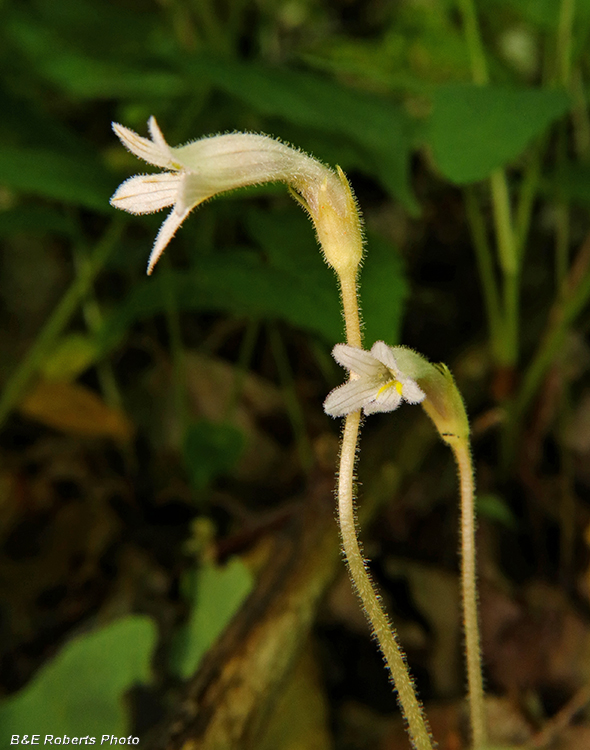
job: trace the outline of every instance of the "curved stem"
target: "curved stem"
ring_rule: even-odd
[[[382,606],[369,574],[358,543],[354,513],[353,485],[356,450],[360,419],[360,410],[350,414],[346,419],[342,443],[338,484],[338,516],[344,549],[351,577],[371,625],[374,634],[384,655],[393,682],[396,690],[401,710],[407,722],[409,734],[415,750],[432,750],[433,746],[427,722],[417,695],[394,629]]]
[[[475,509],[474,502],[474,484],[472,463],[468,440],[451,445],[458,468],[461,496],[461,559],[462,563],[461,576],[463,611],[467,667],[469,706],[474,750],[485,747],[487,739],[483,684],[481,665],[481,654],[478,618],[476,579]]]
[[[353,489],[356,452],[360,421],[360,410],[350,414],[346,419],[342,441],[338,479],[338,520],[345,554],[351,578],[358,594],[375,637],[383,654],[396,690],[401,711],[405,718],[412,743],[416,750],[432,750],[433,746],[428,726],[394,628],[384,610],[369,573],[359,545],[356,528]],[[362,339],[358,306],[356,268],[339,274],[340,288],[346,327],[347,344],[362,347]]]
[[[362,338],[358,305],[357,285],[356,268],[345,274],[343,273],[339,274],[340,289],[346,328],[346,338],[348,345],[355,346],[360,348],[362,345]]]

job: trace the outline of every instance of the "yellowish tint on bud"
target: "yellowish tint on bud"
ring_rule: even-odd
[[[443,440],[451,446],[467,441],[469,434],[469,424],[463,400],[450,371],[444,364],[434,365],[428,374],[417,381],[426,394],[422,406],[435,425]]]
[[[316,210],[309,210],[314,223],[320,244],[327,262],[340,276],[355,273],[362,259],[363,245],[358,207],[347,179],[343,171],[337,166],[337,177],[326,177],[318,190]]]

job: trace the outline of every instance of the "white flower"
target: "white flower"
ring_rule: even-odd
[[[179,147],[169,147],[152,116],[148,123],[151,140],[140,136],[124,126],[113,123],[113,129],[128,150],[148,163],[166,169],[164,173],[134,176],[122,183],[111,199],[111,205],[134,214],[152,213],[173,205],[173,210],[160,228],[148,264],[148,275],[176,231],[192,209],[215,195],[241,187],[268,182],[285,182],[293,188],[314,222],[328,262],[334,266],[358,265],[362,252],[358,214],[346,179],[340,171],[335,172],[309,156],[270,137],[256,134],[238,133],[207,137]]]
[[[336,362],[351,371],[351,380],[330,393],[324,403],[325,412],[334,417],[344,416],[362,408],[365,414],[396,410],[403,400],[413,404],[423,402],[425,394],[413,379],[400,370],[400,364],[413,367],[416,356],[411,350],[401,347],[391,347],[378,340],[369,351],[342,344],[337,344],[332,352]]]

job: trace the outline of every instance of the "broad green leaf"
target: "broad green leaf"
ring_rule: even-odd
[[[152,278],[147,279],[134,288],[124,304],[107,319],[102,335],[102,352],[116,344],[135,320],[150,317],[165,310],[167,295],[172,291],[179,310],[212,311],[264,319],[283,319],[296,326],[318,334],[331,342],[341,340],[343,329],[336,286],[327,268],[325,278],[319,274],[305,285],[301,284],[299,278],[283,270],[270,267],[253,252],[229,251],[195,260],[194,270],[188,272],[174,271],[169,278],[165,278],[166,271],[158,269]],[[322,271],[322,260],[318,257],[318,268]]]
[[[16,695],[5,700],[0,707],[0,733],[5,737],[23,733],[60,736],[101,736],[105,734],[127,735],[130,725],[123,698],[127,690],[135,684],[148,682],[150,678],[150,663],[156,640],[156,629],[152,620],[146,616],[132,615],[114,622],[100,629],[74,638],[48,663],[44,666],[32,681]]]
[[[360,276],[360,286],[365,342],[370,345],[380,339],[392,344],[398,342],[404,303],[408,292],[401,258],[395,247],[375,234],[369,233],[365,249],[365,255]],[[310,234],[309,222],[300,213],[288,211],[276,212],[253,210],[247,213],[248,228],[251,235],[260,245],[273,266],[292,272],[302,286],[307,286],[320,270],[329,278],[330,284],[336,285],[336,279],[332,272],[327,273],[318,267],[318,248]],[[337,340],[326,339],[330,344],[344,339],[342,332]]]
[[[93,158],[93,151],[91,146],[79,135],[67,127],[59,120],[43,110],[42,102],[35,99],[27,98],[26,93],[21,90],[17,93],[9,89],[0,82],[0,100],[2,104],[2,116],[0,120],[0,143],[4,146],[28,146],[38,148],[41,141],[45,150],[67,153],[72,157],[88,160]]]
[[[457,184],[466,184],[484,179],[495,169],[511,162],[519,156],[533,139],[541,135],[551,123],[567,111],[569,102],[567,94],[562,91],[527,88],[514,88],[491,86],[480,86],[464,83],[454,83],[437,87],[433,97],[433,108],[426,137],[436,164],[446,178]]]
[[[239,458],[244,446],[244,436],[240,430],[229,424],[218,424],[203,419],[196,423],[189,426],[184,437],[183,451],[184,459],[192,484],[198,491],[207,487],[215,478],[228,472],[235,464]]]
[[[154,276],[137,285],[121,307],[113,311],[105,323],[100,336],[100,349],[103,354],[118,344],[134,321],[164,312],[170,283],[179,310],[212,311],[261,319],[281,319],[296,327],[318,335],[330,345],[344,340],[344,330],[336,278],[331,269],[324,264],[313,236],[313,230],[304,215],[292,206],[289,210],[272,213],[256,212],[249,214],[248,227],[253,239],[261,245],[265,258],[252,252],[233,250],[195,257],[192,271],[174,271],[168,281],[165,269],[157,269]],[[399,255],[392,245],[371,235],[368,240],[361,278],[362,306],[367,343],[381,338],[393,343],[397,338],[407,288]]]
[[[71,52],[56,52],[44,65],[44,75],[73,96],[80,98],[93,98],[167,97],[171,98],[188,93],[188,86],[177,74],[164,70],[143,69],[137,66],[124,66],[118,63],[96,60]]]
[[[408,287],[401,258],[395,246],[376,235],[367,232],[366,259],[363,264],[360,280],[361,306],[364,340],[368,347],[376,341],[383,340],[392,345],[399,341],[405,302],[408,295]]]
[[[0,146],[0,184],[11,189],[54,199],[104,212],[110,211],[109,198],[113,191],[113,186],[107,173],[102,170],[99,164],[61,153],[40,148],[8,147]]]
[[[24,206],[0,212],[0,237],[7,237],[17,234],[26,234],[39,235],[54,234],[69,235],[72,230],[72,224],[63,213],[53,208],[45,206]]]
[[[173,97],[187,92],[187,83],[177,74],[163,67],[157,68],[147,60],[142,63],[115,60],[111,56],[102,59],[72,46],[71,42],[64,42],[59,33],[44,24],[34,23],[29,14],[20,18],[18,14],[12,17],[8,25],[8,32],[13,41],[33,63],[41,76],[76,98]],[[133,27],[133,18],[129,22]]]
[[[58,340],[46,358],[41,364],[40,371],[47,379],[72,380],[82,373],[96,361],[98,351],[96,342],[89,336],[74,333],[64,336]]]
[[[193,602],[188,622],[178,635],[173,645],[171,666],[175,673],[184,679],[189,678],[196,671],[203,656],[221,634],[253,588],[253,578],[247,567],[237,558],[233,558],[227,565],[222,567],[206,564],[192,575],[191,595]]]
[[[411,121],[401,106],[391,100],[344,86],[326,78],[313,74],[252,64],[236,63],[209,59],[193,60],[187,64],[187,69],[200,80],[204,78],[220,88],[243,100],[260,112],[272,116],[277,116],[296,124],[346,136],[353,142],[365,158],[386,189],[414,211],[417,207],[408,182],[409,161],[411,144]]]

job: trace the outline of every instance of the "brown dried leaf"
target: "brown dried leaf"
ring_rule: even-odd
[[[39,380],[19,405],[21,413],[48,426],[70,434],[94,437],[109,437],[121,441],[127,441],[132,437],[134,429],[127,417],[120,411],[109,406],[93,391],[77,383],[46,380]]]

